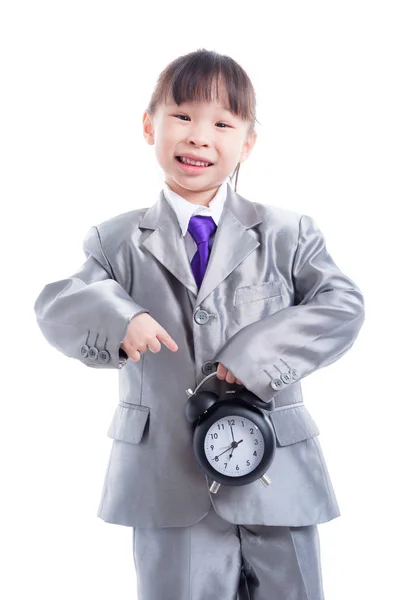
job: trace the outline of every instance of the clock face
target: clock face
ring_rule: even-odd
[[[228,415],[214,422],[207,432],[204,439],[204,450],[207,460],[216,471],[231,477],[242,476],[251,472],[259,465],[264,453],[264,438],[259,428],[248,418],[238,415]]]

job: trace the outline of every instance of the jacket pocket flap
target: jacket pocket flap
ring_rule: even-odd
[[[274,428],[278,446],[286,446],[314,437],[320,433],[316,424],[305,405],[285,408],[281,410],[272,411],[268,413]]]
[[[142,405],[128,404],[120,404],[116,408],[112,421],[107,432],[107,436],[114,439],[135,444],[139,443],[141,441],[146,423],[149,416],[150,407]]]

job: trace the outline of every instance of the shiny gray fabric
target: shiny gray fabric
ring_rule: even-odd
[[[207,516],[198,523],[188,527],[150,528],[133,527],[133,552],[137,581],[138,600],[324,600],[321,564],[319,535],[317,525],[300,527],[251,525],[234,525],[225,521],[211,508]]]
[[[61,352],[88,367],[118,369],[119,397],[107,435],[113,439],[97,516],[108,522],[128,526],[151,527],[184,527],[200,521],[213,506],[219,515],[231,523],[301,526],[326,522],[341,514],[319,442],[319,430],[303,401],[301,379],[337,360],[352,347],[364,320],[364,299],[357,285],[338,268],[326,248],[324,237],[311,217],[277,207],[247,200],[229,187],[202,285],[198,291],[175,212],[161,192],[153,206],[126,212],[89,229],[84,241],[85,262],[75,274],[44,286],[34,305],[38,325],[48,342]],[[259,480],[244,486],[222,486],[216,495],[209,493],[210,482],[198,466],[192,447],[192,430],[185,417],[186,388],[194,389],[220,361],[251,391],[275,408],[269,416],[277,435],[277,452],[268,474],[272,482],[267,488]],[[120,347],[131,318],[145,310],[165,328],[179,346],[177,353],[162,345],[160,353],[145,352],[137,363],[129,360]],[[105,363],[81,354],[83,345],[109,350],[110,361]],[[215,391],[219,393],[226,383],[214,378]],[[344,389],[339,400],[346,402]]]

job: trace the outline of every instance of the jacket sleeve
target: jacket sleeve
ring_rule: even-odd
[[[338,359],[351,348],[364,321],[364,300],[361,292],[354,282],[340,271],[327,250],[324,237],[313,219],[304,214],[299,221],[299,237],[292,268],[292,276],[295,293],[294,304],[245,327],[232,336],[216,356],[215,360],[221,363],[250,390],[265,402],[271,401],[276,394],[319,368],[327,366]]]
[[[76,273],[67,278],[46,284],[35,301],[34,308],[38,325],[47,341],[66,356],[80,360],[86,366],[97,368],[122,368],[128,359],[127,355],[120,347],[131,319],[138,314],[149,311],[138,304],[114,278],[112,268],[103,251],[98,229],[94,225],[86,235],[82,247],[87,259]]]

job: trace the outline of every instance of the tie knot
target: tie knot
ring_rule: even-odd
[[[188,226],[188,230],[195,240],[197,244],[203,242],[207,242],[212,234],[216,230],[216,225],[211,216],[205,216],[197,215],[191,217]]]

